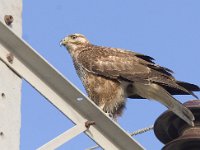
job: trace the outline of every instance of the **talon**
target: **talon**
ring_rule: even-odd
[[[113,114],[109,113],[108,115],[110,118],[114,118]]]
[[[85,127],[88,128],[92,125],[95,125],[95,121],[86,121],[85,123]]]
[[[109,117],[113,119],[114,117],[112,113],[110,113],[106,112],[105,114]]]

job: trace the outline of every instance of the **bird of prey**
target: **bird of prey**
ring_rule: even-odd
[[[138,53],[122,49],[98,46],[91,44],[85,36],[81,34],[73,34],[68,36],[61,40],[60,44],[66,47],[72,58],[76,70],[86,90],[90,99],[97,105],[106,113],[110,114],[115,119],[122,114],[125,107],[126,98],[131,98],[133,99],[138,98],[149,99],[153,99],[163,104],[170,110],[189,124],[193,126],[194,117],[190,110],[188,109],[171,95],[192,95],[197,98],[193,91],[200,91],[200,88],[196,85],[189,83],[176,80],[172,75],[173,72],[169,69],[158,65],[154,63],[154,59],[152,57]]]

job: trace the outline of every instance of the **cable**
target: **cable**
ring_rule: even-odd
[[[135,136],[139,134],[142,134],[151,130],[154,130],[152,129],[154,128],[152,124],[151,126],[137,130],[129,134],[132,136]],[[86,149],[87,150],[96,150],[94,149],[99,148],[99,146],[97,145]]]

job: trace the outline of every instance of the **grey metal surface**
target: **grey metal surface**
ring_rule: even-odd
[[[21,118],[21,91],[22,79],[14,73],[13,72],[7,65],[0,60],[0,149],[3,150],[19,150],[20,148],[20,138]],[[10,15],[13,19],[14,18],[13,22],[6,22],[9,24],[9,28],[16,34],[21,37],[22,35],[22,0],[1,0],[0,3],[0,21],[5,24],[4,20],[7,16],[7,21],[9,21],[9,17]],[[2,44],[0,41],[0,54],[2,51]],[[1,30],[0,33],[1,35]]]
[[[91,101],[82,93],[71,83],[64,77],[43,58],[30,46],[16,35],[1,22],[0,23],[0,41],[5,48],[0,51],[0,58],[12,68],[12,69],[26,80],[64,114],[76,124],[81,123],[87,120],[91,120],[95,121],[96,125],[90,127],[85,133],[90,137],[104,149],[111,150],[142,150],[143,148],[128,134],[117,124],[109,118]],[[14,60],[12,64],[7,61],[6,56],[9,52],[14,53]]]

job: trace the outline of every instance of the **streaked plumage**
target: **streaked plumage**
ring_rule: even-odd
[[[126,50],[115,48],[104,47],[92,45],[83,35],[79,34],[74,34],[64,38],[60,43],[65,46],[69,52],[73,60],[76,69],[79,76],[82,81],[85,88],[91,100],[95,102],[104,112],[112,114],[114,118],[121,115],[126,103],[126,98],[140,98],[153,99],[158,101],[164,105],[188,123],[188,124],[193,125],[194,116],[189,109],[188,109],[173,97],[170,95],[184,94],[189,94],[197,97],[192,91],[200,91],[200,88],[196,85],[184,82],[178,81],[172,76],[173,72],[169,69],[155,64],[152,57]]]

